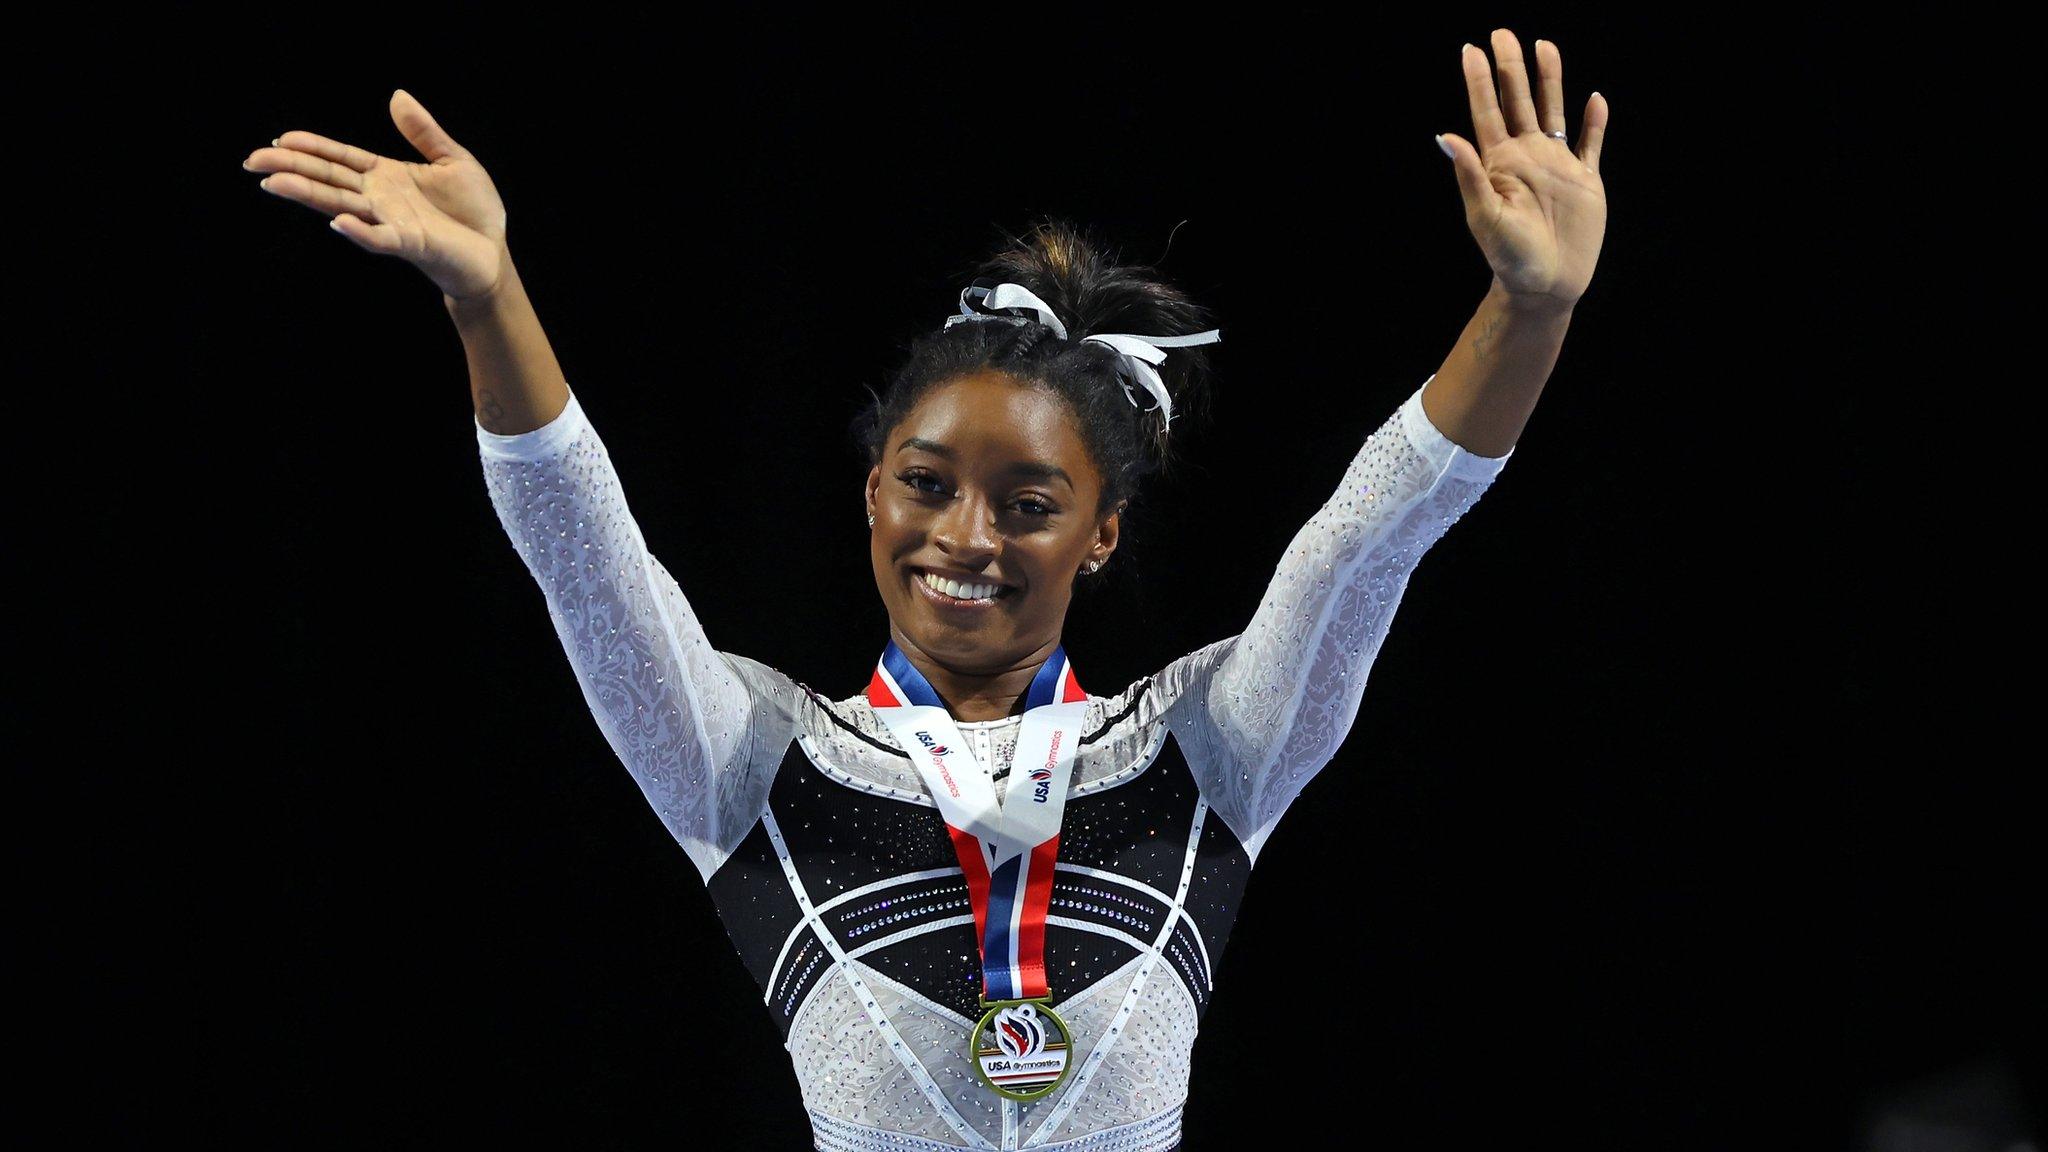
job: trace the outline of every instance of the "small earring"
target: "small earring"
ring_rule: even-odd
[[[871,529],[875,523],[875,518],[871,513],[867,517],[867,524]]]
[[[1101,566],[1101,562],[1097,561],[1090,561],[1087,565],[1085,571],[1088,574],[1094,574]]]

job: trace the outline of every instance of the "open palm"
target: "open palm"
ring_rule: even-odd
[[[367,250],[401,258],[418,267],[450,297],[465,298],[490,293],[503,273],[507,213],[489,175],[475,157],[444,131],[420,103],[401,88],[391,96],[390,113],[399,130],[426,161],[416,162],[386,157],[303,130],[286,131],[271,147],[257,149],[242,163],[245,170],[268,172],[262,187],[332,218],[333,227]]]
[[[1460,55],[1478,147],[1449,132],[1441,138],[1453,161],[1469,227],[1503,289],[1518,297],[1569,307],[1585,292],[1599,255],[1606,221],[1606,198],[1598,164],[1609,112],[1605,98],[1596,92],[1587,101],[1576,151],[1554,133],[1566,133],[1561,55],[1554,43],[1535,41],[1539,78],[1533,97],[1520,42],[1503,27],[1490,35],[1496,68],[1489,68],[1486,52],[1467,44]],[[1493,72],[1500,74],[1498,100]]]

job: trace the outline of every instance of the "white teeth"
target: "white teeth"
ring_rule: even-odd
[[[1001,586],[990,584],[967,584],[927,572],[921,572],[921,576],[929,586],[957,599],[991,599],[996,596]]]

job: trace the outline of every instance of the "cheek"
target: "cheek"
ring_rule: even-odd
[[[900,514],[879,514],[872,534],[874,550],[879,558],[900,558],[918,548],[921,542],[921,535],[916,526]]]

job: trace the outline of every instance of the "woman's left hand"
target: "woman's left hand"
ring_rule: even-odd
[[[1534,41],[1539,82],[1533,99],[1521,46],[1510,30],[1495,29],[1490,37],[1499,76],[1499,100],[1486,53],[1472,44],[1461,49],[1462,65],[1478,146],[1448,132],[1441,138],[1453,161],[1469,227],[1503,289],[1519,301],[1569,309],[1586,290],[1601,248],[1606,217],[1604,186],[1597,168],[1609,110],[1604,97],[1595,92],[1586,102],[1577,149],[1545,132],[1566,131],[1561,55],[1555,45],[1545,40]]]

